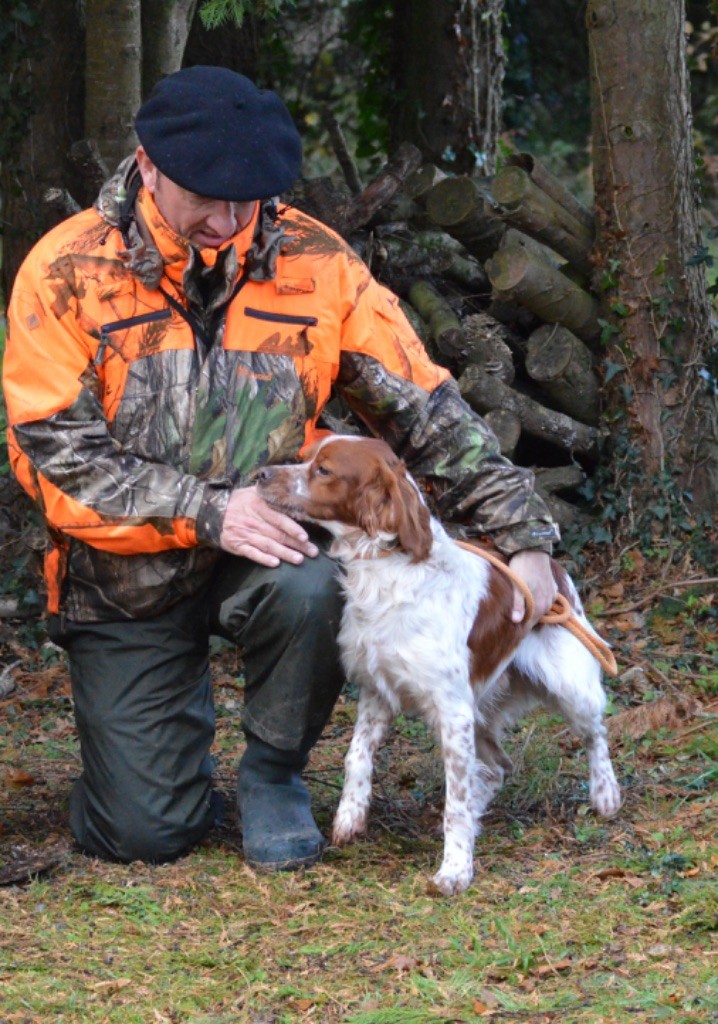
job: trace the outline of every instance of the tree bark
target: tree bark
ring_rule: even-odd
[[[43,198],[48,189],[64,187],[83,206],[87,200],[82,181],[67,156],[71,141],[82,133],[83,33],[72,0],[42,0],[33,7],[38,17],[38,26],[31,27],[18,22],[14,29],[18,39],[26,38],[28,54],[15,65],[5,62],[3,75],[16,91],[19,104],[28,103],[28,108],[17,131],[8,137],[6,128],[2,137],[6,148],[0,166],[0,193],[2,197],[2,291],[6,301],[20,264],[35,241],[65,216],[44,203]]]
[[[685,42],[685,9],[683,0],[589,0],[586,13],[589,36],[593,124],[593,151],[598,227],[598,271],[606,298],[606,315],[618,329],[608,343],[607,358],[622,369],[608,388],[608,414],[615,430],[626,429],[626,441],[637,453],[643,480],[636,480],[633,507],[652,508],[651,490],[674,475],[699,508],[714,516],[718,492],[718,412],[716,396],[706,384],[706,360],[713,338],[703,265],[695,258],[702,242],[697,211]]]
[[[501,97],[505,58],[501,35],[503,0],[483,0],[479,3],[460,0],[438,3],[433,0],[398,0],[393,6],[393,61],[397,100],[391,119],[394,143],[407,139],[419,147],[427,159],[454,173],[480,172],[488,175],[494,171],[501,120]]]
[[[594,454],[599,432],[594,428],[578,422],[562,413],[547,409],[529,397],[513,390],[501,382],[499,378],[486,372],[478,366],[469,365],[459,379],[459,386],[466,401],[482,415],[497,408],[506,409],[518,416],[524,431],[533,436],[552,443],[566,450],[579,453]]]
[[[499,250],[485,266],[490,280],[501,299],[511,299],[528,308],[545,322],[559,322],[587,342],[595,341],[601,331],[598,321],[598,303],[594,298],[545,261],[519,246],[508,246]]]
[[[134,129],[134,117],[141,101],[141,85],[142,32],[140,0],[86,0],[86,63],[85,136],[96,143],[104,160],[112,170],[137,146],[137,139]]]
[[[589,349],[571,332],[557,324],[544,326],[533,332],[529,339],[526,361],[526,371],[558,408],[584,423],[597,425],[599,418],[599,382],[593,368],[593,358]]]
[[[157,82],[163,77],[180,69],[194,15],[197,7],[198,0],[141,0],[141,21],[143,46],[142,53],[142,94],[145,98]]]

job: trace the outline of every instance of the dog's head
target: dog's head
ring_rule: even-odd
[[[333,436],[320,441],[307,452],[306,461],[299,465],[266,467],[258,475],[258,491],[268,503],[294,518],[321,524],[337,538],[360,541],[360,535],[384,544],[393,543],[411,555],[414,562],[428,558],[432,541],[430,514],[414,483],[407,474],[404,464],[384,441],[368,438]]]

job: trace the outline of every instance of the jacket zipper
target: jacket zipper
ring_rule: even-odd
[[[109,340],[108,336],[112,333],[145,323],[155,322],[171,318],[171,310],[166,308],[145,314],[112,322],[101,326],[100,331],[100,344],[94,361],[94,365],[101,365]]]
[[[274,313],[259,310],[249,307],[245,307],[244,312],[246,316],[266,321],[307,326],[316,326],[319,320],[315,317]]]

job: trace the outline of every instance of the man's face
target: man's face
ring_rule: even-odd
[[[255,210],[256,202],[233,202],[204,198],[186,190],[163,176],[140,146],[137,151],[138,163],[145,187],[151,192],[159,210],[171,228],[198,248],[217,248],[248,224]]]

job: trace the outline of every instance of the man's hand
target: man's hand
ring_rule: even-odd
[[[220,539],[220,547],[229,553],[247,558],[267,567],[277,567],[281,560],[299,565],[305,556],[314,557],[318,554],[318,548],[309,541],[307,533],[300,525],[288,516],[271,508],[258,493],[256,487],[248,487],[234,490],[230,497]]]
[[[550,566],[550,556],[544,552],[525,550],[516,553],[509,561],[509,567],[528,587],[534,601],[534,615],[529,625],[535,624],[538,619],[549,611],[557,594],[557,588]],[[525,614],[525,600],[520,591],[514,586],[514,600],[511,619],[516,623],[522,622]]]

